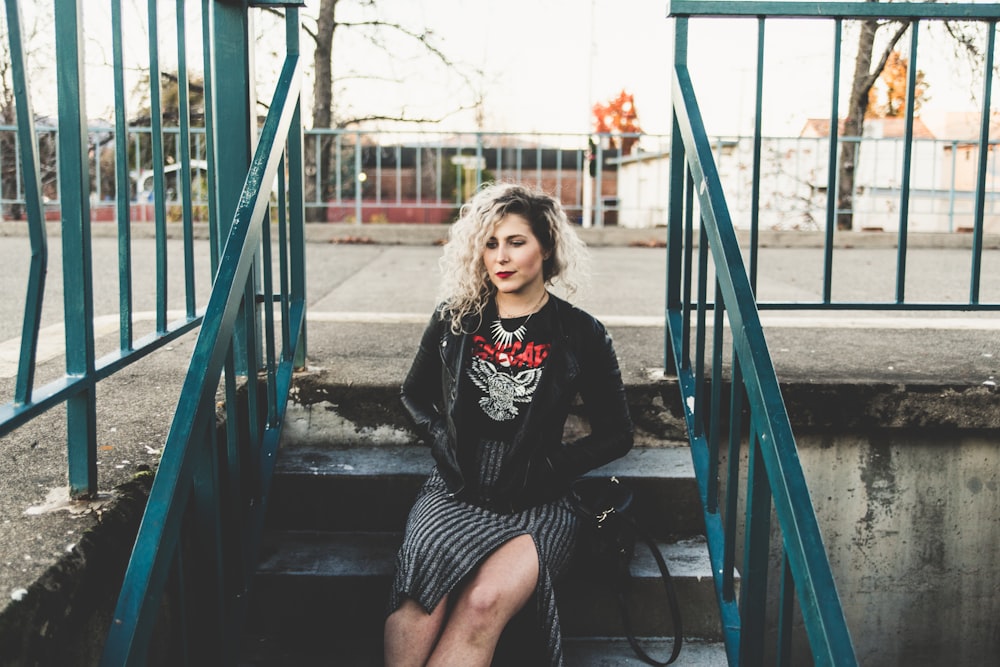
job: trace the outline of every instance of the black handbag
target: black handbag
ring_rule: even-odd
[[[595,577],[611,579],[616,591],[624,629],[630,645],[638,657],[648,664],[661,666],[673,663],[679,655],[683,639],[682,621],[675,587],[662,554],[651,536],[636,523],[632,510],[634,495],[633,490],[614,477],[587,477],[576,480],[572,485],[569,498],[575,512],[584,521],[581,536],[584,565],[594,571]],[[658,565],[665,588],[672,619],[674,639],[671,656],[664,662],[657,661],[642,649],[633,633],[628,605],[628,593],[631,576],[630,565],[638,539],[646,544]]]

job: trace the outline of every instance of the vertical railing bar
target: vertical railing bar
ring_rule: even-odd
[[[131,188],[129,175],[128,154],[127,101],[125,96],[123,43],[122,34],[123,29],[121,0],[112,0],[112,33],[114,90],[115,108],[116,203],[118,238],[119,306],[119,347],[123,352],[133,348],[133,332],[132,311],[133,305],[132,282],[131,221]],[[140,171],[137,165],[136,172]]]
[[[302,314],[304,323],[306,303],[306,276],[303,183],[304,167],[301,95],[297,95],[287,142],[287,171],[289,176],[288,237],[290,256],[290,299],[298,304],[302,304]],[[286,9],[286,48],[289,54],[298,56],[300,52],[301,17],[298,8],[290,7]],[[294,368],[304,368],[306,364],[307,343],[306,328],[303,324],[300,330],[293,361]]]
[[[154,204],[156,247],[156,332],[161,334],[167,332],[167,299],[168,285],[166,212],[165,208],[164,159],[162,129],[161,82],[159,63],[158,36],[157,0],[147,0],[149,65],[150,105],[152,160],[154,178]]]
[[[102,182],[102,173],[100,161],[101,145],[99,133],[90,133],[87,127],[88,145],[93,146],[93,167],[92,172],[94,180],[94,188],[92,192],[94,198],[93,207],[101,208],[103,199],[101,192]]]
[[[375,153],[375,195],[374,199],[376,204],[381,204],[382,176],[382,157],[381,138],[377,138],[374,151]]]
[[[193,212],[192,205],[190,131],[190,112],[186,50],[185,9],[185,0],[176,0],[176,29],[178,66],[177,71],[179,125],[177,143],[180,155],[180,178],[183,230],[184,268],[186,304],[186,314],[189,319],[195,317],[196,313],[193,236]]]
[[[770,536],[771,495],[757,431],[751,417],[748,450],[745,529],[744,574],[741,585],[741,619],[742,623],[740,656],[742,665],[763,665],[764,639],[766,632],[767,582]]]
[[[969,303],[974,305],[979,304],[983,245],[984,208],[986,185],[986,168],[989,152],[989,134],[993,72],[993,65],[995,53],[996,29],[996,21],[990,21],[988,30],[987,49],[985,59],[983,97],[979,143],[979,159],[978,163],[971,267]]]
[[[23,190],[22,192],[20,161],[17,156],[20,156],[20,142],[17,132],[17,128],[15,126],[13,136],[14,150],[12,158],[12,167],[14,171],[14,186],[15,190],[14,195],[15,200],[19,200],[23,199]],[[5,162],[3,153],[0,151],[0,173],[5,172]],[[2,191],[0,191],[0,204],[6,204],[8,201],[3,195]],[[11,53],[11,69],[13,69],[16,56]],[[12,39],[18,39],[8,35],[8,45]],[[1,128],[5,132],[9,129],[6,125]],[[18,99],[15,96],[15,105]],[[11,6],[17,7],[17,4]]]
[[[244,446],[239,427],[239,402],[235,354],[235,347],[231,342],[226,354],[223,373],[226,419],[226,423],[234,426],[225,428],[226,439],[225,460],[226,469],[224,472],[229,491],[225,511],[227,519],[224,523],[226,532],[224,542],[230,550],[239,549],[244,515],[244,498],[247,494],[244,482],[244,460],[247,466],[252,466],[253,459],[244,455]],[[241,590],[248,570],[244,567],[243,559],[239,559],[238,566],[227,572],[227,579],[236,590]],[[247,396],[253,395],[255,387],[254,380],[247,384]]]
[[[402,147],[398,142],[395,147],[395,163],[396,167],[395,172],[395,181],[396,203],[397,205],[401,205],[402,201]]]
[[[414,147],[415,159],[415,181],[416,185],[415,189],[416,195],[416,202],[418,206],[423,206],[423,200],[422,186],[423,176],[423,166],[422,161],[424,148],[418,146]]]
[[[263,306],[265,323],[264,327],[265,367],[267,379],[267,416],[266,427],[276,426],[278,410],[276,390],[275,371],[274,301],[272,271],[272,255],[269,210],[263,222],[263,228],[261,236],[263,276]]]
[[[335,172],[334,176],[335,186],[334,200],[338,205],[342,204],[341,176],[342,148],[342,134],[336,133],[334,140],[334,168]],[[330,165],[324,163],[320,160],[322,143],[320,133],[313,136],[314,144],[314,154],[318,163],[315,170],[315,183],[316,203],[319,203],[323,195],[322,185],[324,168],[329,169]]]
[[[60,173],[62,160],[61,151],[62,149],[59,143],[59,133],[57,129],[50,132],[55,137],[56,145],[54,153],[56,174]],[[62,200],[62,185],[57,177],[55,180],[56,188],[56,194],[55,201],[49,203],[53,203],[58,206],[61,206]]]
[[[338,130],[334,134],[334,172],[333,176],[335,183],[336,190],[334,198],[337,203],[343,205],[343,180],[344,158],[343,152],[344,148],[344,133]],[[317,177],[316,183],[317,191],[317,196],[322,192],[321,188],[322,180],[321,173],[324,167],[329,168],[329,164],[319,164],[316,169]],[[317,135],[316,151],[316,155],[321,155],[320,150],[321,145],[320,138],[325,135]],[[326,176],[328,181],[330,176]]]
[[[354,137],[354,178],[355,218],[355,224],[359,226],[363,223],[362,198],[363,194],[361,176],[363,167],[363,163],[361,139],[361,131],[356,131]]]
[[[503,181],[503,137],[501,136],[491,135],[496,144],[493,149],[493,154],[496,156],[493,174],[493,180],[498,181]]]
[[[759,214],[761,163],[762,114],[763,102],[764,62],[765,36],[765,21],[764,17],[758,17],[758,24],[755,105],[752,170],[751,205],[750,271],[749,277],[751,289],[756,295],[759,241]]]
[[[134,127],[130,127],[129,130],[134,153],[134,158],[129,164],[129,169],[134,170],[137,180],[142,170],[142,138],[143,134],[141,128]],[[146,222],[145,209],[145,203],[140,200],[139,184],[138,179],[135,185],[135,200],[138,205],[137,209],[139,222]]]
[[[443,151],[443,147],[440,143],[436,146],[436,150],[435,183],[435,202],[439,207],[442,202],[442,175]]]
[[[738,520],[738,510],[740,471],[740,462],[742,439],[742,411],[743,385],[741,364],[736,354],[734,341],[731,360],[731,373],[727,462],[726,507],[724,519],[723,596],[726,601],[735,600],[736,539]]]
[[[292,342],[290,338],[289,306],[288,249],[288,210],[286,190],[287,186],[285,175],[286,171],[286,158],[283,157],[278,173],[278,211],[279,285],[281,304],[282,347],[281,360],[290,360]]]
[[[706,343],[707,285],[708,241],[707,234],[702,223],[699,230],[697,290],[697,305],[695,339],[695,372],[694,436],[699,437],[705,432],[704,415],[705,354]]]
[[[683,254],[684,252],[682,293],[683,303],[683,320],[684,324],[682,340],[682,357],[685,369],[690,368],[691,360],[691,342],[690,337],[692,302],[693,245],[693,213],[694,209],[693,198],[693,180],[689,171],[688,173],[685,188],[685,206]]]
[[[778,638],[777,645],[776,667],[792,667],[792,648],[794,612],[794,598],[795,592],[794,581],[786,549],[782,549],[781,564],[781,580],[779,596]]]
[[[954,223],[956,196],[956,172],[958,144],[958,140],[952,140],[951,145],[951,174],[949,186],[948,225],[948,233],[954,233]]]
[[[66,373],[70,376],[92,377],[95,367],[93,313],[93,291],[91,225],[89,202],[88,137],[85,127],[87,117],[85,108],[82,3],[78,0],[56,0],[55,23],[58,97],[59,195],[62,224],[62,237]],[[94,496],[98,491],[96,449],[96,390],[91,383],[68,399],[66,405],[70,495],[74,497]]]
[[[48,261],[48,244],[41,184],[39,154],[33,110],[27,87],[26,62],[22,36],[20,6],[16,0],[6,0],[7,29],[11,62],[11,73],[17,117],[17,132],[15,136],[15,147],[20,146],[21,160],[14,159],[15,172],[24,164],[23,172],[24,196],[31,253],[28,276],[17,378],[14,395],[15,405],[30,404],[32,397],[39,332]],[[17,186],[22,187],[20,178]]]
[[[536,187],[541,188],[542,184],[542,161],[543,157],[541,144],[536,147]]]
[[[671,312],[681,310],[681,278],[683,267],[683,222],[685,203],[685,186],[687,170],[685,153],[683,142],[675,140],[671,144],[667,207],[668,223],[667,233],[664,322],[664,360],[663,364],[665,372],[680,372],[675,366],[675,360],[669,327],[669,317]],[[686,59],[687,19],[679,17],[675,19],[675,59]],[[676,110],[671,106],[672,137],[681,137]],[[579,183],[583,182],[583,160],[578,157],[577,161],[580,171]]]
[[[595,155],[596,163],[594,190],[594,215],[593,226],[598,227],[603,227],[603,192],[604,150],[604,137],[610,137],[610,135],[602,135],[597,144]]]
[[[561,143],[560,146],[556,151],[556,198],[562,202],[562,179],[563,149]],[[499,166],[499,159],[498,164]]]
[[[455,162],[454,157],[451,164],[456,176],[455,198],[452,203],[458,207],[464,197],[464,184],[463,182],[465,170],[461,165]],[[464,148],[460,138],[458,146],[455,149],[455,158],[461,158],[464,154]]]
[[[497,181],[502,180],[503,156],[503,142],[501,137],[495,150],[496,154],[496,172],[495,176]]]
[[[723,329],[725,309],[722,293],[718,280],[713,280],[715,290],[713,316],[712,374],[711,387],[711,416],[708,441],[709,457],[709,467],[707,479],[707,512],[714,514],[718,512],[719,502],[719,455],[721,431],[723,354]]]
[[[486,163],[484,155],[483,136],[482,132],[477,132],[475,136],[476,138],[476,183],[475,185],[477,192],[483,183],[482,174],[483,170],[485,170]]]
[[[915,20],[911,23],[910,60],[908,67],[908,79],[906,95],[906,109],[903,145],[903,161],[901,179],[899,224],[897,250],[896,303],[905,303],[905,292],[909,213],[909,204],[911,187],[911,168],[913,145],[913,123],[915,104],[915,90],[917,78],[918,38],[920,22]]]
[[[224,221],[220,219],[218,211],[217,165],[215,145],[214,90],[212,49],[214,29],[212,23],[211,0],[202,0],[202,20],[203,58],[203,77],[204,89],[203,93],[205,144],[205,152],[207,171],[206,178],[209,225],[210,269],[211,273],[210,282],[214,281],[222,251],[221,239],[226,236],[222,228]]]
[[[256,300],[256,271],[250,270],[243,292],[243,306],[237,320],[242,319],[241,327],[244,331],[245,367],[247,382],[247,411],[245,424],[247,429],[247,446],[251,462],[258,462],[261,449],[260,426],[257,422],[257,416],[260,415],[259,376],[261,353],[261,342],[258,338],[259,331],[258,322],[258,310]],[[261,488],[258,467],[255,463],[244,468],[250,489],[257,490]],[[260,247],[255,254],[254,265],[260,265]]]
[[[833,53],[833,80],[831,94],[831,106],[827,184],[827,199],[824,253],[823,288],[823,304],[830,304],[832,297],[832,282],[834,233],[837,217],[837,195],[839,132],[839,113],[841,49],[843,22],[839,17],[835,22]]]

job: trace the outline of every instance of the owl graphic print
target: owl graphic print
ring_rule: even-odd
[[[542,368],[550,350],[550,344],[537,342],[526,337],[522,340],[497,341],[476,333],[472,341],[471,363],[468,369],[468,376],[478,393],[478,404],[485,416],[496,422],[503,423],[516,419],[526,405],[530,403],[542,377]]]

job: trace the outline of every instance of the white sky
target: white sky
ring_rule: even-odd
[[[498,3],[479,0],[378,0],[376,17],[401,23],[417,31],[432,28],[436,45],[466,71],[483,70],[473,83],[484,95],[485,130],[520,132],[584,132],[590,130],[592,104],[614,97],[623,88],[634,94],[641,126],[649,134],[669,133],[673,21],[666,18],[666,0],[507,0]],[[389,50],[372,47],[356,30],[337,32],[335,70],[343,78],[336,91],[340,115],[393,114],[404,108],[410,116],[440,117],[474,100],[474,92],[452,71],[438,66],[409,40],[383,32]],[[797,134],[808,117],[829,117],[833,24],[827,20],[768,21],[767,32],[764,134]],[[689,60],[709,134],[727,134],[752,130],[757,20],[692,20]],[[952,60],[944,57],[950,49],[927,30],[922,33],[919,68],[926,71],[932,98],[925,108],[925,119],[945,110],[975,110]],[[87,44],[88,61],[110,61],[109,3],[85,2],[85,17],[92,37]],[[89,81],[88,111],[91,117],[108,114],[109,80],[94,76]],[[857,33],[845,31],[841,77],[844,88],[850,84]],[[145,29],[129,29],[125,34],[129,57],[134,64],[145,58]],[[169,15],[174,2],[161,2],[160,44],[168,52],[176,38]],[[188,42],[200,47],[200,1],[189,0]],[[449,130],[476,130],[475,114],[470,111],[451,115],[442,125]],[[340,20],[375,18],[351,0],[341,0]],[[125,0],[126,18],[145,13],[145,1]],[[312,81],[309,38],[303,38],[308,80]],[[258,62],[262,73],[269,67],[266,38]],[[349,75],[375,72],[382,80],[363,80]],[[315,12],[319,0],[307,0],[307,15]],[[200,67],[200,55],[191,55],[191,68]],[[36,100],[52,99],[55,95],[35,95]],[[280,39],[282,31],[269,30]]]
[[[502,131],[589,132],[593,103],[614,97],[623,88],[634,94],[641,125],[648,134],[670,133],[670,84],[673,53],[673,20],[667,18],[665,0],[507,0],[501,3],[478,0],[378,0],[379,17],[434,31],[441,49],[458,62],[485,73],[479,81],[484,94],[485,129]],[[766,24],[764,134],[798,134],[808,117],[830,117],[834,26],[830,20],[771,21]],[[752,131],[757,20],[700,19],[691,21],[689,60],[710,135]],[[381,63],[408,84],[388,86],[352,81],[345,97],[351,101],[351,110],[391,109],[404,103],[409,114],[436,117],[472,100],[472,92],[425,58],[406,68],[411,46],[403,40],[393,44],[394,63]],[[941,35],[925,28],[921,34],[920,69],[926,71],[932,97],[923,110],[926,121],[945,111],[977,109],[969,100],[969,85],[956,75],[956,66]],[[349,47],[337,53],[338,72],[385,58],[352,41],[346,32],[337,44]],[[852,75],[857,32],[845,28],[841,70],[842,104]],[[468,111],[447,119],[448,129],[475,130],[475,115]],[[906,38],[899,46],[908,49]],[[312,9],[319,0],[309,0]]]

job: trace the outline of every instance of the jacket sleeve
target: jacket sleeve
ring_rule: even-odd
[[[634,439],[634,428],[630,417],[626,393],[611,337],[603,326],[595,320],[583,350],[580,396],[584,406],[584,415],[589,421],[590,433],[576,441],[565,443],[548,457],[548,463],[556,475],[564,479],[572,479],[623,456],[631,449]]]
[[[412,419],[418,436],[427,444],[432,444],[444,430],[442,386],[442,369],[441,354],[438,348],[442,341],[443,323],[437,310],[433,315],[422,336],[418,350],[401,388],[401,402]]]

